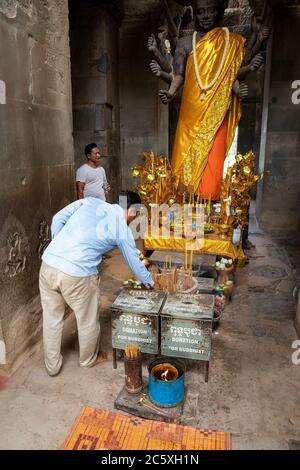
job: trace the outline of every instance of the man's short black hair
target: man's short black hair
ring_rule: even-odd
[[[127,208],[129,208],[133,205],[137,204],[141,204],[141,200],[140,196],[136,193],[132,191],[121,191],[118,196],[116,203],[119,204],[122,200],[121,198],[127,198]]]
[[[85,151],[85,156],[88,156],[94,148],[96,148],[99,146],[95,143],[92,143],[88,144],[85,148],[84,153]]]

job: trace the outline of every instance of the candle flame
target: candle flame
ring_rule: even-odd
[[[168,381],[169,370],[167,370],[161,374],[161,379],[164,381]]]

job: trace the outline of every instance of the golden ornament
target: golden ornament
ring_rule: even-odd
[[[147,179],[149,182],[153,182],[155,179],[155,175],[150,173],[150,174],[147,175]]]
[[[136,168],[135,167],[132,171],[132,176],[135,177],[139,176],[140,175],[140,171]]]

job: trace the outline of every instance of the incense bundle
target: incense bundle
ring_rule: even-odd
[[[137,358],[141,353],[139,346],[138,346],[135,344],[130,344],[125,347],[125,356],[128,358]]]

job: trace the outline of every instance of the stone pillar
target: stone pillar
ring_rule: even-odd
[[[30,0],[8,0],[0,3],[0,170],[1,177],[0,236],[0,364],[10,370],[15,369],[26,356],[29,348],[41,337],[41,308],[38,295],[38,274],[42,252],[50,239],[50,226],[52,215],[73,199],[73,153],[68,20],[68,0]]]
[[[261,147],[260,164],[260,169],[270,171],[269,176],[265,176],[258,186],[257,214],[260,225],[267,230],[281,230],[286,232],[300,230],[300,213],[299,209],[300,199],[300,167],[299,163],[300,153],[300,61],[298,40],[300,25],[300,6],[274,8],[274,24],[273,45],[270,66],[270,86],[264,91],[268,94],[264,104],[264,113],[266,117],[266,122],[263,121],[263,138],[265,145]]]
[[[119,64],[120,108],[122,171],[122,184],[124,189],[130,188],[138,182],[131,176],[131,168],[138,163],[143,152],[152,150],[156,155],[160,153],[168,154],[168,107],[162,104],[158,96],[158,90],[165,87],[150,71],[149,64],[152,58],[147,49],[147,40],[149,35],[156,31],[159,20],[155,17],[149,20],[149,16],[141,16],[137,18],[127,16],[122,23],[119,34]]]
[[[72,77],[73,105],[74,133],[75,162],[76,168],[85,163],[84,148],[88,143],[94,142],[98,144],[102,156],[101,165],[105,168],[108,180],[112,188],[111,200],[119,189],[121,176],[120,171],[120,146],[118,80],[118,24],[114,14],[100,5],[85,0],[70,2],[70,34]]]

